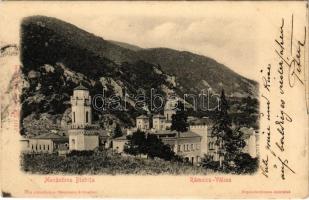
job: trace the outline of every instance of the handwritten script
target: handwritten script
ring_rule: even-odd
[[[302,36],[297,35],[297,38],[294,34],[294,17],[292,14],[290,19],[282,18],[278,26],[276,36],[273,43],[275,61],[274,63],[270,63],[263,69],[261,71],[262,78],[261,79],[262,83],[261,102],[263,109],[260,114],[262,122],[267,125],[261,130],[262,134],[263,144],[265,144],[266,154],[261,157],[261,162],[260,166],[261,172],[266,178],[270,178],[270,175],[278,174],[278,175],[282,180],[286,180],[290,176],[297,173],[293,168],[294,163],[289,162],[286,152],[288,149],[287,130],[293,123],[293,114],[289,109],[288,93],[295,87],[304,87],[305,77],[304,69],[305,61],[305,48],[307,40],[306,36],[307,32],[305,25],[301,31]],[[270,98],[274,96],[277,98]]]

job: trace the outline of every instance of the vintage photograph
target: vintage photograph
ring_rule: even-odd
[[[152,1],[148,2],[80,1],[15,1],[0,2],[0,143],[0,175],[1,195],[5,197],[56,198],[205,198],[217,199],[222,198],[280,198],[304,198],[308,196],[309,139],[308,135],[309,87],[308,3],[300,1],[268,2],[262,1]]]
[[[38,15],[23,18],[20,27],[20,47],[22,90],[20,95],[21,107],[20,121],[22,140],[21,168],[25,173],[46,174],[130,174],[151,175],[168,174],[172,175],[209,174],[216,172],[239,174],[253,174],[257,171],[259,159],[258,141],[259,135],[259,115],[258,82],[240,74],[227,63],[222,65],[219,60],[224,57],[224,52],[217,60],[202,52],[197,53],[182,49],[182,45],[177,43],[178,48],[169,47],[170,43],[177,42],[170,38],[173,32],[185,42],[192,41],[185,32],[195,28],[197,22],[190,19],[172,22],[162,18],[137,19],[137,22],[126,21],[130,26],[140,26],[130,33],[128,28],[128,35],[139,34],[141,43],[146,43],[145,47],[125,40],[117,41],[111,36],[105,37],[103,29],[100,35],[95,34],[88,29],[55,17]],[[144,42],[142,40],[156,40],[155,33],[165,40],[171,40],[163,46],[156,46],[156,41]],[[110,26],[109,32],[117,32],[117,26]],[[98,30],[100,23],[98,19],[87,23],[98,23]],[[149,29],[153,34],[142,33]],[[207,25],[207,21],[202,21],[200,25]],[[196,42],[192,47],[200,45]]]

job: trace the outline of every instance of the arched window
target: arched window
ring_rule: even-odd
[[[86,123],[88,123],[88,111],[86,111]]]

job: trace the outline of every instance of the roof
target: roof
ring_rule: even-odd
[[[123,135],[123,136],[112,139],[114,140],[127,140],[127,136],[125,135]]]
[[[138,119],[149,119],[149,117],[145,115],[141,115],[136,118]]]
[[[181,132],[180,135],[181,138],[192,137],[202,137],[196,133],[191,131],[186,131],[188,132]]]
[[[157,114],[152,117],[154,118],[164,118],[165,120],[165,117],[164,116],[160,114]]]
[[[87,90],[88,92],[88,88],[87,88],[81,84],[75,88],[73,89],[76,90]]]
[[[61,136],[57,134],[53,133],[46,133],[44,134],[40,134],[42,135],[35,136],[29,139],[44,139],[59,140],[66,140],[69,138],[65,136]]]
[[[179,138],[197,137],[201,137],[201,136],[194,132],[190,131],[185,131],[187,132],[180,132],[179,136],[181,137]],[[161,130],[163,131],[158,131],[153,134],[160,135],[168,135],[175,134],[176,137],[177,131]]]

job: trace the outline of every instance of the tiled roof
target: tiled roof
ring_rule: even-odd
[[[201,137],[201,136],[194,132],[190,131],[185,131],[187,132],[180,132],[179,134],[180,138],[196,137]],[[175,136],[177,135],[177,131],[163,130],[162,131],[158,131],[153,134],[160,135],[166,135],[175,134]]]
[[[125,135],[123,135],[123,136],[112,139],[114,140],[127,140],[127,136]]]
[[[44,139],[59,140],[66,140],[69,138],[65,136],[61,136],[57,134],[53,133],[45,133],[37,136],[35,136],[29,139]]]
[[[138,119],[149,119],[149,117],[145,115],[141,115],[136,118]]]
[[[88,90],[86,87],[81,84],[75,88],[73,89],[76,90]]]
[[[154,118],[166,118],[164,116],[160,114],[157,114],[152,117]]]

